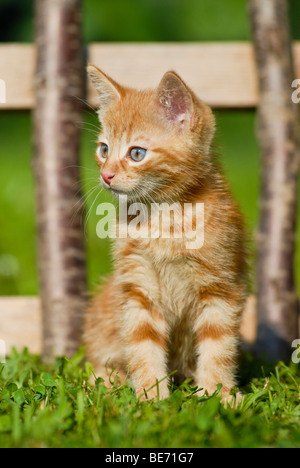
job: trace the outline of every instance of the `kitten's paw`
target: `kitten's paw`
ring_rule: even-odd
[[[242,402],[243,396],[240,392],[239,392],[234,395],[227,393],[222,394],[222,397],[221,402],[226,406],[233,408],[235,408]]]
[[[218,392],[218,396],[221,396],[221,401],[224,405],[225,406],[229,406],[235,408],[242,401],[243,397],[243,395],[239,392],[238,392],[234,395],[233,395],[227,390],[225,391],[221,389],[219,394]],[[200,391],[196,394],[200,397],[213,395],[216,391],[216,387],[213,386],[208,389],[203,389]]]
[[[159,388],[159,392],[156,386],[148,390],[144,389],[138,390],[136,392],[138,398],[142,401],[159,400],[163,400],[169,398],[170,394],[169,390],[167,386],[161,386],[160,384]]]
[[[115,369],[110,369],[103,367],[95,373],[95,375],[90,378],[90,384],[95,385],[97,379],[100,378],[104,381],[103,382],[104,386],[109,390],[111,390],[119,387],[125,384],[126,384],[127,377],[122,371],[118,371]]]

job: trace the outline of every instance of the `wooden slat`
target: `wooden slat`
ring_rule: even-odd
[[[13,345],[19,350],[26,346],[32,353],[40,353],[42,349],[42,330],[41,307],[39,298],[35,297],[0,297],[0,339],[5,342],[7,353]]]
[[[5,341],[7,354],[13,345],[19,350],[27,346],[29,350],[34,353],[41,353],[42,347],[42,324],[41,303],[39,298],[35,297],[0,297],[0,340]],[[256,303],[254,297],[249,297],[242,319],[241,332],[243,341],[250,344],[254,342],[256,337]]]
[[[0,105],[0,109],[29,109],[33,107],[34,101],[34,83],[35,61],[35,48],[33,45],[25,44],[0,44],[0,79],[6,83],[6,103]]]
[[[165,71],[172,69],[178,72],[192,89],[205,101],[214,107],[228,108],[255,107],[258,102],[256,71],[252,45],[245,42],[226,42],[220,43],[115,43],[91,44],[89,48],[89,62],[98,66],[117,80],[126,85],[139,88],[156,87]],[[0,109],[28,109],[34,107],[34,91],[35,49],[34,45],[2,44],[0,48],[0,78],[6,82],[7,88],[7,104],[0,104]],[[296,42],[294,48],[297,74],[295,78],[300,77],[300,42]],[[89,101],[95,106],[97,101],[94,92],[89,87]]]
[[[38,297],[0,297],[0,341],[5,342],[7,354],[13,345],[19,350],[26,346],[33,353],[41,353],[42,349],[42,325],[41,302]],[[250,296],[247,301],[242,317],[240,332],[244,345],[253,345],[256,339],[257,324],[256,307],[256,297]],[[300,316],[299,318],[299,338],[300,336]],[[0,346],[0,354],[2,350]]]
[[[252,46],[248,43],[180,43],[157,44],[149,43],[142,46],[138,44],[106,44],[104,48],[97,45],[90,46],[90,61],[100,67],[118,81],[126,85],[139,88],[151,88],[157,86],[163,74],[168,70],[175,70],[197,94],[201,98],[210,105],[216,107],[249,107],[257,105],[256,73]]]

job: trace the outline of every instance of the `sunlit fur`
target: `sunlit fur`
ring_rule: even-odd
[[[218,383],[223,383],[222,394],[226,401],[232,387],[236,385],[236,367],[240,320],[246,293],[246,268],[243,220],[220,169],[211,153],[211,145],[215,129],[215,121],[211,111],[185,84],[175,72],[167,72],[156,90],[139,91],[123,87],[94,67],[89,67],[91,79],[99,94],[100,105],[99,116],[102,126],[98,141],[109,145],[109,157],[103,160],[97,151],[96,159],[101,171],[115,174],[110,186],[104,185],[116,195],[125,192],[131,200],[147,203],[178,202],[203,202],[205,207],[204,244],[200,250],[186,249],[186,232],[181,239],[117,239],[114,245],[115,272],[91,303],[87,311],[85,325],[85,340],[88,358],[94,365],[97,375],[107,379],[108,368],[115,368],[121,382],[130,377],[138,395],[143,394],[147,398],[166,398],[169,394],[167,374],[176,370],[177,380],[193,378],[195,384],[210,394],[215,391]],[[138,164],[130,159],[130,150],[133,146],[147,149],[146,157]]]

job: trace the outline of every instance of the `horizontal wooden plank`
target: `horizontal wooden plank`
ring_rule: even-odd
[[[41,354],[42,350],[42,324],[41,303],[38,297],[0,297],[0,344],[4,342],[7,354],[13,346],[20,350],[25,346],[33,353]],[[255,296],[250,296],[247,300],[242,316],[240,331],[242,340],[247,350],[247,345],[251,345],[256,341],[257,327],[256,300]],[[299,318],[299,338],[300,336],[300,316]],[[1,358],[2,349],[0,345],[0,358]]]
[[[42,349],[42,329],[41,306],[40,299],[36,297],[0,297],[0,340],[5,343],[7,354],[13,346],[20,350],[26,346],[32,353],[41,353]],[[256,302],[254,297],[249,297],[242,319],[241,330],[241,334],[244,342],[250,344],[254,342],[256,337]]]
[[[175,70],[196,93],[200,97],[212,107],[250,107],[256,105],[258,98],[256,72],[252,45],[248,43],[181,43],[155,44],[151,43],[142,45],[136,44],[106,44],[104,48],[96,44],[90,46],[90,61],[98,66],[121,83],[128,86],[139,88],[149,88],[156,87],[164,73],[169,70]]]
[[[121,83],[128,86],[140,88],[156,87],[165,71],[173,69],[178,72],[191,88],[206,102],[213,107],[226,108],[255,107],[258,102],[257,77],[252,44],[245,42],[218,42],[214,43],[99,43],[90,45],[88,50],[89,62],[95,64]],[[30,44],[0,44],[0,79],[6,83],[6,103],[0,104],[0,109],[29,109],[34,107],[34,76],[36,57],[35,46]],[[294,53],[296,65],[296,78],[300,76],[300,42],[295,42],[294,47]],[[97,100],[93,90],[89,86],[89,100],[92,105],[96,106]]]
[[[5,342],[7,354],[13,345],[20,350],[24,347],[28,347],[29,350],[34,353],[40,353],[42,348],[42,330],[41,307],[39,298],[35,297],[0,297],[0,339]]]
[[[34,103],[34,84],[35,62],[36,57],[34,45],[24,44],[0,44],[0,79],[4,81],[6,86],[6,98],[4,103],[0,99],[0,109],[29,109],[33,107]]]

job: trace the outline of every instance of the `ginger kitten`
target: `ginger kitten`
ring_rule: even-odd
[[[175,72],[166,72],[156,90],[139,91],[123,87],[95,67],[88,68],[90,78],[98,93],[100,102],[99,116],[101,128],[96,159],[101,171],[101,184],[116,196],[127,195],[129,203],[141,201],[145,204],[175,203],[183,208],[187,204],[204,203],[204,226],[196,226],[194,211],[190,212],[191,228],[183,227],[181,237],[164,238],[158,225],[156,231],[160,234],[143,238],[117,238],[114,244],[115,271],[104,287],[102,292],[93,299],[87,312],[85,323],[85,340],[88,358],[93,364],[97,375],[107,379],[107,366],[116,370],[122,382],[129,376],[138,395],[144,394],[146,398],[166,398],[169,394],[167,374],[176,369],[178,380],[192,377],[195,384],[209,394],[215,391],[218,383],[222,383],[222,396],[224,400],[230,400],[230,389],[236,385],[235,377],[240,320],[246,294],[246,268],[243,220],[220,170],[211,153],[211,145],[215,130],[215,122],[211,109],[200,100]],[[196,248],[187,248],[187,242],[195,228],[204,230],[204,243]],[[172,221],[173,231],[176,223],[176,213]],[[145,217],[144,224],[149,224],[149,218]]]

